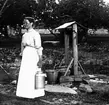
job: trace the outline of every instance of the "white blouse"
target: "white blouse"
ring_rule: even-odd
[[[31,29],[23,35],[22,39],[22,43],[24,47],[29,46],[33,47],[37,49],[39,55],[42,55],[42,51],[43,49],[41,45],[41,38],[39,33],[33,29]]]

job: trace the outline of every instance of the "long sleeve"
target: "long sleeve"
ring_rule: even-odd
[[[42,51],[43,49],[41,43],[41,38],[39,33],[37,31],[36,33],[38,34],[35,34],[34,39],[35,48],[37,49],[39,55],[41,56],[42,55]]]
[[[22,35],[21,47],[21,56],[23,53],[24,48],[23,41],[23,37]]]

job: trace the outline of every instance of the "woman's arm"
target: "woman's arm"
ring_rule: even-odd
[[[22,56],[24,48],[23,43],[21,43],[21,51],[20,55]]]
[[[43,48],[41,47],[37,49],[38,54],[39,58],[38,66],[41,68],[42,66],[42,52]]]
[[[42,66],[42,53],[43,49],[41,43],[41,38],[39,33],[38,32],[35,36],[34,41],[35,47],[37,50],[37,51],[39,58],[38,66],[41,68]]]
[[[23,37],[22,35],[21,47],[21,51],[20,56],[22,56],[24,48],[24,46],[22,42],[23,42]]]

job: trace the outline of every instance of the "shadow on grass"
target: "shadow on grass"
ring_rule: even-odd
[[[0,105],[45,105],[47,104],[43,104],[40,100],[39,98],[35,99],[34,99],[20,98],[20,97],[9,95],[1,94],[0,92]]]

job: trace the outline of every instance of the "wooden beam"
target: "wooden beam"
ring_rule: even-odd
[[[77,24],[75,24],[77,23],[73,24],[73,33],[72,31],[73,37],[72,36],[73,40],[73,46],[72,44],[73,48],[73,51],[74,63],[73,62],[74,66],[73,65],[74,69],[74,75],[78,75],[78,52],[77,39]]]
[[[68,65],[69,61],[69,55],[68,57],[69,53],[68,55],[69,51],[69,35],[66,34],[66,31],[64,31],[65,41],[65,64]]]

